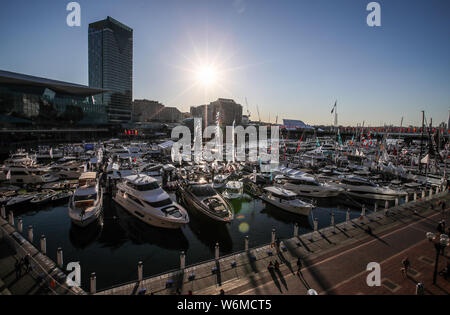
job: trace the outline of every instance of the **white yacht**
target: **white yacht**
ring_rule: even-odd
[[[27,153],[24,151],[18,151],[18,152],[11,155],[10,158],[6,159],[4,162],[5,165],[9,165],[14,166],[14,165],[19,166],[26,165],[30,165],[33,163],[33,159],[29,157],[28,153]]]
[[[225,186],[225,190],[222,194],[225,198],[230,200],[233,199],[238,199],[243,197],[243,182],[237,181],[228,181]]]
[[[231,175],[229,174],[217,174],[219,175],[215,175],[213,181],[213,188],[216,189],[220,189],[224,187],[228,178]]]
[[[47,169],[43,168],[27,167],[10,167],[4,169],[3,174],[6,177],[0,179],[9,181],[9,183],[14,184],[33,184],[48,183],[56,181],[60,178],[59,177],[49,173]]]
[[[100,186],[99,179],[96,172],[85,172],[80,176],[78,185],[76,191],[70,198],[68,210],[69,216],[74,224],[83,227],[88,225],[97,220],[101,213],[103,204],[102,194],[102,190]]]
[[[177,203],[171,200],[170,196],[160,187],[156,179],[144,174],[125,176],[121,182],[117,184],[117,190],[113,199],[126,210],[139,219],[148,224],[159,227],[175,229],[189,223],[189,217],[187,211]]]
[[[284,188],[292,191],[301,196],[316,198],[337,197],[345,189],[338,187],[334,186],[327,183],[322,183],[318,181],[312,176],[291,176],[281,180],[282,186]]]
[[[297,214],[302,215],[308,216],[310,212],[313,208],[313,205],[305,202],[299,199],[297,194],[289,190],[279,187],[274,186],[264,187],[264,193],[259,197],[264,201],[276,207],[289,212]]]
[[[395,200],[396,198],[405,197],[407,193],[405,191],[395,190],[391,188],[387,187],[380,186],[370,181],[370,180],[354,176],[348,176],[340,179],[339,183],[331,184],[343,189],[345,193],[351,196],[365,199],[378,200]]]

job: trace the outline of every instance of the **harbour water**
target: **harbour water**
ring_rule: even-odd
[[[254,247],[270,243],[272,229],[276,228],[276,236],[281,239],[292,237],[295,222],[299,223],[299,235],[313,230],[313,219],[318,218],[319,228],[330,225],[330,214],[335,213],[335,223],[344,222],[348,206],[337,200],[330,200],[324,205],[320,204],[306,217],[291,214],[265,204],[259,199],[246,199],[231,202],[235,213],[235,221],[226,225],[212,223],[190,213],[190,224],[178,230],[160,229],[147,225],[131,215],[106,196],[104,203],[103,215],[99,224],[94,224],[82,230],[72,224],[67,214],[67,205],[24,211],[14,214],[23,219],[24,235],[29,225],[33,226],[34,234],[34,245],[39,248],[39,237],[45,234],[47,241],[47,255],[55,261],[58,247],[63,248],[63,258],[65,267],[70,262],[79,262],[81,266],[82,289],[89,290],[89,277],[92,272],[96,273],[98,290],[136,280],[138,260],[144,263],[144,278],[179,268],[179,252],[186,251],[186,264],[190,265],[213,259],[215,243],[219,243],[221,256],[244,250],[244,237],[248,234],[250,247]],[[359,217],[361,209],[355,205],[351,210],[351,218]]]

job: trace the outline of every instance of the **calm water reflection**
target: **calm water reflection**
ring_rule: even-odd
[[[83,229],[73,225],[68,216],[66,206],[53,207],[31,212],[15,213],[23,218],[25,232],[28,225],[33,225],[35,238],[34,243],[38,248],[40,235],[46,235],[48,256],[56,261],[56,249],[62,246],[65,266],[68,262],[79,261],[82,269],[82,288],[89,291],[89,277],[91,272],[97,272],[97,289],[101,289],[137,279],[137,262],[144,261],[144,276],[149,276],[178,268],[180,251],[186,251],[186,264],[192,264],[213,258],[215,243],[219,242],[221,255],[227,254],[244,249],[244,236],[249,235],[250,248],[271,242],[271,229],[276,228],[278,238],[288,238],[292,236],[294,223],[299,223],[299,234],[311,231],[313,216],[318,218],[320,227],[329,225],[331,212],[334,211],[337,223],[345,220],[346,207],[340,208],[331,206],[339,201],[332,201],[313,210],[308,218],[287,213],[264,203],[260,200],[244,200],[231,202],[235,212],[235,221],[226,225],[212,222],[197,214],[189,212],[191,220],[189,225],[178,230],[169,230],[157,228],[144,224],[112,201],[104,200],[104,212],[99,224]],[[352,212],[352,217],[358,217],[359,211]]]

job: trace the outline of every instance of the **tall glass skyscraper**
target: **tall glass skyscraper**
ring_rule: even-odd
[[[106,106],[108,114],[108,119],[110,123],[122,123],[131,121],[133,54],[133,30],[129,27],[108,16],[105,20],[98,21],[90,24],[88,33],[89,65],[89,86],[93,88],[101,88],[109,91],[95,97],[95,101]]]

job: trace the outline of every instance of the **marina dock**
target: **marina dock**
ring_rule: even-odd
[[[421,199],[415,200],[387,209],[380,209],[356,219],[346,221],[336,225],[331,223],[329,227],[298,236],[298,230],[294,229],[292,238],[280,240],[278,252],[276,242],[276,231],[272,231],[273,243],[223,257],[218,257],[217,250],[215,259],[195,265],[184,267],[184,258],[180,256],[180,269],[137,281],[132,282],[91,294],[108,295],[112,294],[123,295],[146,294],[176,294],[177,290],[185,295],[190,291],[196,295],[210,295],[219,294],[222,289],[227,294],[270,294],[283,293],[282,287],[288,288],[285,278],[296,274],[298,257],[302,262],[303,269],[319,270],[318,264],[328,263],[326,271],[330,276],[321,275],[316,271],[312,282],[303,282],[300,288],[293,288],[289,291],[285,290],[285,294],[305,294],[308,289],[313,289],[320,293],[333,293],[334,288],[359,276],[364,272],[367,258],[378,255],[383,261],[425,241],[425,228],[433,232],[439,219],[448,219],[448,209],[444,211],[438,206],[438,202],[444,200],[448,205],[449,197],[447,190]],[[267,267],[270,261],[279,261],[280,265],[277,278],[274,272],[269,272]],[[383,238],[395,238],[389,245]],[[142,273],[142,266],[138,266],[138,278]],[[332,262],[345,258],[345,261]],[[261,291],[265,286],[272,287]],[[243,242],[247,242],[244,237]]]

